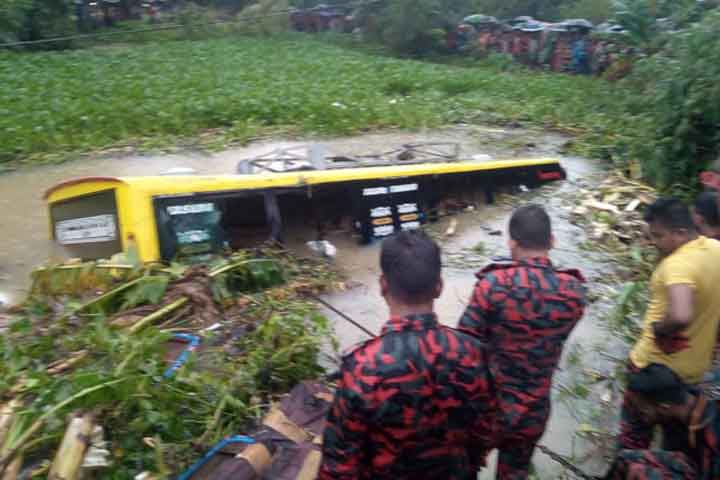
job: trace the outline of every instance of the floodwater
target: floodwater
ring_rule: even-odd
[[[385,151],[411,142],[458,142],[465,156],[483,154],[497,159],[512,158],[559,157],[569,176],[568,181],[512,196],[501,196],[494,205],[476,205],[474,209],[442,220],[429,228],[443,246],[445,290],[437,305],[437,311],[442,321],[454,326],[462,313],[475,281],[474,273],[493,256],[506,254],[506,223],[514,206],[533,201],[544,204],[553,218],[557,249],[551,254],[555,264],[582,269],[591,287],[613,268],[611,262],[600,254],[583,251],[579,246],[585,238],[583,230],[570,223],[568,196],[579,189],[578,182],[599,171],[599,166],[589,160],[562,156],[561,151],[568,138],[553,133],[471,126],[459,126],[446,129],[411,133],[384,133],[345,138],[256,142],[248,147],[233,149],[215,154],[188,152],[176,154],[110,156],[83,159],[64,164],[29,168],[0,176],[0,201],[5,237],[0,244],[0,302],[7,303],[21,299],[28,284],[28,275],[32,268],[57,254],[49,241],[48,220],[42,196],[44,191],[58,182],[81,176],[153,175],[178,167],[191,167],[199,173],[232,173],[241,159],[266,153],[274,149],[320,142],[333,153],[362,154]],[[376,282],[379,274],[378,244],[362,247],[346,232],[331,232],[325,237],[337,247],[336,265],[348,278],[349,290],[327,296],[327,301],[377,333],[388,315]],[[572,441],[577,422],[559,402],[554,402],[555,407],[543,443],[557,452],[568,455],[582,453],[585,447]],[[592,304],[569,341],[589,348],[601,333],[598,315],[605,305]],[[357,328],[330,313],[342,347],[346,349],[366,338]],[[542,454],[537,454],[535,461],[541,478],[556,478],[561,470]],[[316,239],[313,231],[288,232],[288,243],[302,250],[306,241]],[[445,231],[453,218],[457,223],[457,232],[447,237]],[[563,370],[555,376],[555,382],[563,382]]]

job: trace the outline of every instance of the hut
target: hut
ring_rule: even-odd
[[[532,21],[518,26],[514,28],[515,44],[514,57],[521,62],[528,65],[537,65],[539,62],[539,58],[544,39],[544,33],[546,28],[546,24],[536,21]]]
[[[486,52],[491,48],[495,41],[498,33],[501,27],[500,23],[496,17],[477,14],[463,18],[463,25],[469,25],[474,29],[475,33],[473,40],[473,45],[481,51]]]

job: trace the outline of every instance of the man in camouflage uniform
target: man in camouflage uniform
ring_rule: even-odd
[[[558,270],[547,257],[553,243],[550,218],[541,206],[529,205],[518,209],[513,213],[509,226],[509,244],[513,260],[492,264],[478,273],[478,280],[468,306],[460,321],[460,328],[479,335],[490,348],[491,368],[496,379],[500,412],[496,446],[499,450],[497,478],[506,480],[527,479],[535,445],[543,434],[550,411],[550,392],[552,377],[562,353],[564,343],[583,314],[585,303],[584,279],[577,270]]]
[[[653,364],[648,367],[630,374],[626,399],[647,423],[663,425],[665,432],[662,450],[650,450],[650,440],[638,447],[633,441],[630,448],[621,440],[619,453],[606,479],[613,480],[720,480],[720,419],[717,402],[707,400],[699,390],[687,387],[666,365]]]
[[[409,479],[474,480],[489,449],[496,414],[495,397],[487,364],[485,346],[475,336],[440,325],[434,311],[434,301],[440,296],[442,289],[440,248],[421,232],[403,232],[384,241],[381,253],[381,292],[389,307],[390,317],[380,336],[364,343],[344,357],[340,379],[324,432],[323,461],[319,475],[320,480],[339,479]]]

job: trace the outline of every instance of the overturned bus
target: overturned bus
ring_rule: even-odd
[[[413,229],[437,218],[439,205],[447,198],[469,195],[473,204],[479,198],[491,203],[494,193],[508,187],[523,185],[531,189],[547,182],[565,179],[566,173],[557,160],[548,159],[460,161],[457,144],[414,144],[379,155],[359,156],[328,156],[311,149],[305,156],[300,149],[288,149],[239,162],[238,173],[223,175],[169,175],[126,177],[88,177],[69,180],[50,188],[45,195],[49,210],[52,237],[70,256],[87,260],[112,257],[133,247],[142,262],[169,261],[177,258],[211,254],[227,248],[248,248],[268,239],[283,242],[288,229],[300,226],[310,237],[304,240],[319,240],[332,227],[357,235],[361,243],[367,243],[405,229]],[[308,226],[316,231],[308,234]]]

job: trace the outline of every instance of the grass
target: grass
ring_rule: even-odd
[[[519,121],[541,126],[578,129],[600,138],[596,145],[620,131],[612,120],[618,116],[617,95],[607,83],[596,79],[523,71],[503,72],[496,66],[468,65],[460,66],[391,58],[298,35],[275,38],[239,37],[193,41],[173,41],[50,53],[0,53],[0,165],[41,162],[115,146],[132,145],[166,146],[187,138],[209,137],[219,146],[232,141],[242,141],[269,132],[339,135],[391,127],[408,128],[431,127],[456,122],[500,122]]]

